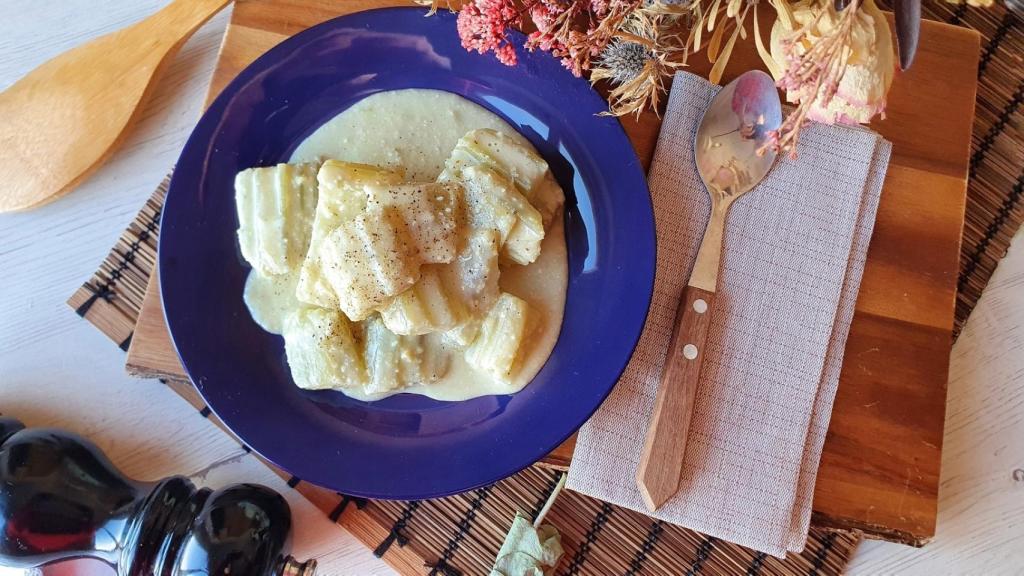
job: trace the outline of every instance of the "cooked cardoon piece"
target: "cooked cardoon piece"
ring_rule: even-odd
[[[393,207],[360,215],[338,227],[325,238],[320,246],[319,259],[322,276],[335,295],[337,306],[353,321],[363,320],[374,311],[388,303],[391,298],[413,286],[420,276],[420,267],[424,263],[402,215]]]
[[[448,372],[449,356],[435,347],[427,346],[424,336],[398,335],[387,329],[379,317],[375,316],[365,322],[365,361],[369,374],[369,381],[363,390],[370,395],[380,395],[396,389],[419,384],[428,384],[441,378]]]
[[[456,184],[423,183],[402,185],[375,185],[367,187],[366,213],[389,208],[395,209],[401,215],[423,261],[429,263],[450,262],[454,257],[457,243],[458,223],[462,208],[462,189]]]
[[[394,333],[404,335],[415,335],[446,331],[462,324],[470,319],[469,311],[460,294],[445,284],[442,279],[443,267],[449,267],[453,264],[445,265],[427,265],[422,268],[420,280],[412,287],[392,299],[388,305],[381,309],[381,316],[385,325]]]
[[[466,361],[475,368],[502,382],[510,382],[515,369],[518,352],[528,331],[529,310],[526,301],[507,293],[502,293],[482,321],[475,339],[465,353]]]
[[[266,276],[284,274],[298,267],[306,255],[317,198],[317,163],[300,164],[280,164],[270,167],[251,168],[237,173],[235,180],[235,198],[239,222],[238,235],[241,253],[254,269]]]
[[[479,129],[470,132],[460,139],[448,160],[438,181],[463,180],[463,169],[469,166],[486,166],[511,181],[522,195],[541,213],[545,229],[549,226],[552,218],[564,201],[564,197],[547,164],[536,152],[507,135],[491,129]]]
[[[500,273],[498,265],[499,233],[492,229],[472,230],[452,263],[443,268],[443,277],[445,285],[460,295],[462,300],[474,316],[482,316],[497,298],[499,294],[498,282]]]
[[[442,173],[441,180],[450,177],[459,180],[461,169],[467,166],[482,165],[489,167],[512,179],[525,195],[534,190],[548,170],[548,164],[535,153],[507,135],[491,129],[477,129],[469,132],[459,140]]]
[[[500,273],[498,262],[499,233],[492,229],[481,229],[472,231],[453,262],[443,267],[442,272],[444,283],[452,292],[456,293],[469,311],[470,319],[446,331],[444,335],[445,340],[459,348],[463,348],[469,345],[475,337],[482,317],[500,295],[498,282]]]
[[[344,221],[319,244],[320,273],[334,293],[337,304],[351,320],[360,320],[387,305],[392,298],[412,287],[419,279],[421,265],[451,262],[455,255],[458,237],[456,216],[460,203],[460,188],[456,186],[430,183],[414,185],[368,186],[366,204],[362,212],[350,220]]]
[[[448,339],[461,346],[468,345],[475,333],[475,326],[497,298],[499,291],[498,250],[502,234],[492,227],[469,228],[459,251],[448,264],[425,266],[421,276],[414,286],[398,295],[385,307],[380,309],[385,324],[397,334],[419,334],[452,331]],[[479,198],[496,199],[488,202],[509,215],[506,227],[513,232],[516,228],[515,214],[502,201],[501,193],[488,189],[480,191]],[[495,210],[478,206],[468,210],[484,212],[470,218],[492,222]],[[519,239],[526,235],[517,233],[513,237]],[[421,209],[420,213],[430,213]]]
[[[322,241],[344,222],[353,219],[365,209],[367,196],[366,187],[373,185],[397,185],[403,181],[404,175],[400,172],[381,169],[373,166],[332,160],[327,160],[318,172],[319,194],[308,247],[302,266],[296,292],[297,299],[302,302],[326,308],[338,308],[337,295],[324,277],[319,255]]]
[[[298,308],[285,318],[283,334],[287,359],[294,381],[299,387],[307,389],[356,388],[365,385],[368,379],[362,351],[352,332],[349,320],[339,312],[318,308]]]
[[[499,231],[501,254],[519,264],[526,265],[535,261],[540,252],[540,245],[545,233],[541,215],[507,178],[486,166],[466,166],[461,171],[469,222],[474,229],[493,229]]]

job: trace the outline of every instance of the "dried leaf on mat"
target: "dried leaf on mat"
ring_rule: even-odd
[[[544,576],[555,567],[563,553],[559,533],[553,526],[546,524],[535,527],[527,517],[517,513],[509,532],[499,550],[495,564],[489,576]]]

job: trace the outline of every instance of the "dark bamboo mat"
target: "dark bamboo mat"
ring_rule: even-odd
[[[963,325],[1024,217],[1024,21],[1001,4],[985,10],[927,0],[923,8],[926,17],[976,29],[983,38],[956,313],[957,331]],[[393,565],[404,566],[403,573],[443,574],[449,576],[486,574],[516,510],[535,514],[557,480],[557,472],[536,466],[492,486],[453,497],[419,502],[364,501],[332,494],[290,477],[288,481],[335,521],[345,524]],[[841,574],[859,536],[813,529],[804,553],[779,560],[684,529],[654,521],[646,516],[565,490],[547,518],[562,531],[566,554],[556,573],[565,575],[648,574]],[[116,244],[98,270],[69,300],[70,305],[123,349],[127,349],[155,259],[160,212],[167,184],[165,180]],[[172,386],[195,405],[203,417],[214,417],[188,385],[174,382]]]
[[[159,226],[163,203],[170,180],[169,174],[160,184],[122,235],[93,276],[72,295],[68,303],[77,313],[95,326],[115,342],[124,351],[128,350],[151,274],[155,269]]]
[[[841,574],[860,537],[858,533],[846,533],[812,528],[804,551],[781,560],[691,531],[570,491],[563,491],[546,519],[560,529],[566,553],[555,574],[571,576],[624,574],[629,575],[735,574],[824,575]],[[415,573],[449,576],[486,575],[517,510],[535,516],[553,489],[561,472],[537,465],[491,486],[446,498],[414,502],[398,501],[366,501],[328,492],[274,469],[334,521],[347,526],[375,549],[373,553],[387,560],[398,551],[404,560],[392,565],[408,566],[411,554]],[[149,274],[154,267],[160,210],[167,186],[166,178],[126,231],[96,274],[73,295],[68,304],[126,350],[131,338],[131,328],[140,309]],[[188,383],[164,382],[195,406],[201,416],[223,426]],[[367,524],[377,527],[378,537],[367,542]]]
[[[559,528],[566,553],[554,573],[561,575],[720,574],[840,574],[857,543],[857,535],[813,529],[803,554],[792,554],[781,560],[665,523],[653,520],[647,516],[569,491],[563,491],[544,521]],[[532,467],[510,478],[488,487],[447,498],[417,502],[383,501],[368,503],[365,510],[396,530],[427,564],[425,571],[429,574],[460,575],[486,575],[517,510],[535,516],[555,486],[561,472],[539,467]],[[375,553],[385,552],[391,544],[386,539]]]

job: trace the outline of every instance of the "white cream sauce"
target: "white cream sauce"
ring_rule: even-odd
[[[295,292],[300,272],[296,269],[286,274],[267,276],[259,273],[254,269],[249,274],[245,284],[243,297],[253,319],[260,327],[269,332],[280,335],[283,331],[284,318],[287,314],[302,305],[295,296]]]
[[[404,167],[409,181],[432,181],[436,179],[459,139],[472,129],[489,128],[508,134],[527,146],[528,142],[503,120],[485,109],[456,95],[441,91],[413,89],[380,93],[366,98],[323,125],[298,146],[288,162],[295,163],[330,158],[387,167]],[[397,393],[417,393],[439,400],[456,401],[487,395],[516,393],[533,379],[547,360],[558,338],[564,311],[568,274],[563,218],[559,213],[546,233],[539,258],[527,267],[505,261],[501,263],[499,284],[503,290],[521,298],[529,304],[535,328],[525,339],[511,384],[499,382],[475,370],[463,359],[461,350],[450,350],[451,366],[446,375],[437,381],[391,391],[383,395],[370,396],[357,389],[340,389],[346,394],[359,400],[375,400]],[[268,332],[281,333],[283,315],[300,304],[294,297],[294,278],[289,275],[276,279],[257,278],[253,272],[246,284],[245,301],[255,321]],[[439,337],[430,337],[427,344],[446,351]]]
[[[405,168],[408,181],[432,181],[436,179],[459,139],[473,129],[490,128],[511,136],[522,144],[530,145],[522,136],[500,118],[487,110],[457,95],[437,90],[409,89],[378,93],[362,100],[324,124],[302,142],[292,154],[289,163],[300,163],[325,158],[369,164],[384,168]]]

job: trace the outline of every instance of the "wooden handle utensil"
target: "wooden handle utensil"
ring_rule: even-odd
[[[96,39],[44,63],[0,94],[0,172],[5,179],[0,191],[0,213],[28,209],[47,203],[68,192],[103,163],[120,142],[169,58],[199,26],[228,4],[230,0],[175,0],[154,15],[132,26]]]
[[[711,214],[691,275],[678,306],[673,330],[651,419],[637,472],[637,484],[642,497],[650,510],[657,510],[678,491],[686,453],[687,441],[715,300],[727,213],[733,202],[751,189],[766,176],[774,160],[774,153],[762,151],[762,147],[771,132],[781,125],[781,105],[772,79],[762,72],[752,71],[743,74],[718,93],[707,110],[695,137],[695,156],[697,167],[711,199]]]
[[[684,290],[678,306],[672,334],[638,471],[637,479],[641,494],[648,508],[654,511],[677,492],[683,463],[695,396],[701,372],[707,335],[714,306],[718,270],[721,254],[726,208],[713,210],[689,283]]]

